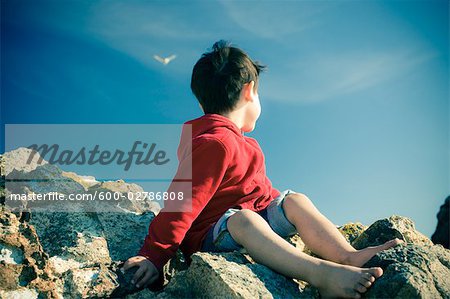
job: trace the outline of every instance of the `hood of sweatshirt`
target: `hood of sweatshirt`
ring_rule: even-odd
[[[225,128],[231,131],[242,138],[243,134],[236,124],[226,117],[219,114],[206,114],[198,118],[185,122],[183,126],[181,138],[180,143],[178,150],[178,155],[179,159],[180,159],[190,152],[192,148],[192,140],[199,136],[211,133],[212,134],[218,130]]]
[[[206,114],[196,119],[184,123],[192,126],[192,139],[200,135],[207,133],[212,130],[220,127],[224,127],[229,129],[238,135],[242,137],[242,133],[236,124],[226,117],[219,114]]]

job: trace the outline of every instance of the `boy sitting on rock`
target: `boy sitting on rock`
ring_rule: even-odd
[[[376,253],[394,246],[400,242],[397,238],[380,246],[356,250],[351,246],[331,222],[319,212],[307,196],[290,190],[280,191],[274,188],[266,175],[264,156],[256,140],[245,136],[244,132],[251,132],[261,112],[258,91],[259,74],[263,66],[254,61],[240,49],[221,41],[213,45],[211,52],[204,53],[193,68],[191,87],[205,115],[185,123],[192,126],[192,150],[179,150],[180,165],[178,171],[182,171],[184,160],[192,157],[192,210],[184,212],[165,212],[164,208],[152,221],[144,244],[137,256],[128,259],[123,270],[138,266],[132,282],[139,288],[147,286],[161,278],[163,266],[174,256],[179,247],[189,262],[192,254],[198,251],[218,252],[245,249],[254,261],[267,266],[277,272],[289,277],[307,281],[318,288],[322,296],[358,298],[382,275],[382,268],[360,268]],[[306,255],[283,238],[298,233],[308,248],[324,259]]]

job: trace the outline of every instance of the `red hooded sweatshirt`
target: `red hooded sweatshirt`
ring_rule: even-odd
[[[166,205],[151,222],[144,244],[138,254],[145,257],[153,263],[162,275],[162,268],[175,254],[179,247],[189,264],[190,256],[201,249],[202,243],[208,231],[224,213],[228,208],[249,209],[255,211],[259,211],[267,207],[271,200],[281,194],[272,185],[266,174],[264,156],[260,147],[255,139],[244,136],[240,130],[230,119],[218,114],[207,114],[196,119],[186,122],[192,129],[192,136],[183,134],[178,151],[179,164],[177,173],[168,191],[177,189],[173,186],[176,181],[183,181],[176,178],[186,178],[186,174],[190,172],[190,161],[192,161],[192,197],[189,202],[193,206],[188,212],[179,212],[165,211]],[[192,140],[192,148],[189,142],[183,141],[183,136],[189,136]],[[183,132],[188,127],[184,125]]]

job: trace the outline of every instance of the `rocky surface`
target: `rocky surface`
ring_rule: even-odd
[[[426,237],[415,229],[414,224],[411,219],[405,217],[393,216],[389,218],[380,220],[374,223],[357,238],[356,238],[352,244],[355,248],[362,248],[381,244],[395,237],[404,240],[405,244],[390,249],[379,253],[375,256],[364,266],[368,267],[378,266],[384,269],[384,274],[367,293],[367,298],[450,298],[450,256],[450,251],[444,248],[440,245],[435,245]]]
[[[24,148],[20,148],[16,150],[6,153],[1,157],[2,165],[2,176],[6,182],[5,196],[8,197],[11,193],[20,194],[29,194],[33,193],[40,194],[55,192],[63,196],[64,199],[68,199],[70,194],[75,195],[84,196],[88,198],[96,195],[97,200],[92,201],[88,200],[80,201],[69,200],[57,201],[33,201],[21,202],[7,201],[6,205],[12,208],[23,210],[29,209],[34,211],[75,212],[93,212],[97,213],[107,212],[120,213],[124,211],[128,212],[141,213],[147,211],[157,212],[161,209],[157,203],[150,201],[127,200],[129,192],[133,193],[135,199],[137,193],[144,191],[139,185],[131,183],[127,183],[122,180],[99,182],[93,176],[82,176],[72,172],[65,172],[55,165],[51,165],[46,161],[41,159],[39,153],[34,152],[30,149]],[[98,200],[101,194],[105,200]],[[119,200],[106,200],[106,198],[117,199]]]
[[[21,223],[17,217],[13,214],[8,212],[2,211],[0,216],[0,296],[4,297],[17,295],[21,297],[26,295],[28,296],[38,298],[34,295],[40,294],[44,297],[52,298],[56,297],[55,289],[57,285],[57,280],[52,274],[47,254],[43,250],[34,227],[26,223]]]
[[[34,170],[40,166],[46,165],[49,163],[42,159],[38,153],[34,152],[30,149],[26,148],[21,148],[5,153],[2,156],[1,168],[2,176],[7,176],[14,170],[21,172],[28,173]]]
[[[398,238],[408,243],[412,243],[416,244],[429,246],[433,245],[431,240],[416,230],[413,222],[410,218],[395,216],[377,221],[359,235],[351,244],[357,249],[361,249],[366,247],[380,245],[394,238]]]
[[[142,244],[150,222],[159,211],[153,207],[125,203],[106,212],[102,210],[89,210],[57,212],[11,210],[6,207],[0,207],[0,298],[189,298],[193,297],[210,298],[320,298],[317,290],[303,281],[286,277],[253,260],[244,250],[225,253],[195,253],[189,266],[185,262],[180,252],[164,267],[164,280],[144,290],[137,290],[130,282],[136,267],[123,274],[119,269],[125,260],[136,253]],[[381,244],[395,237],[405,240],[405,244],[378,254],[368,262],[365,266],[381,266],[384,270],[384,274],[365,295],[369,298],[450,298],[450,251],[432,243],[429,239],[416,230],[412,221],[406,217],[393,216],[378,221],[368,227],[358,223],[350,223],[340,227],[340,231],[354,247],[360,248]],[[20,161],[26,156],[27,150],[0,156],[0,167],[2,175],[8,177],[13,173],[25,179],[38,170],[50,179],[46,185],[22,184],[22,191],[39,189],[57,191],[63,193],[72,187],[79,192],[107,191],[120,192],[139,192],[140,186],[121,181],[111,182],[98,182],[93,178],[65,172],[50,164],[26,166]],[[285,239],[301,251],[311,253],[298,235]],[[67,180],[65,185],[50,180],[53,176],[58,179]],[[15,160],[5,168],[5,156]]]
[[[374,266],[379,266],[383,268],[384,272],[383,276],[377,281],[367,294],[367,298],[450,298],[450,252],[441,246],[419,245],[410,243],[404,246],[399,246],[378,254],[370,261],[365,265],[369,267]]]
[[[360,223],[348,223],[344,225],[339,227],[338,229],[341,233],[347,240],[349,243],[353,243],[355,239],[359,237],[367,228],[367,227]]]

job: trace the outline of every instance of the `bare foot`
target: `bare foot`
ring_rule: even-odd
[[[336,297],[347,298],[361,298],[361,294],[366,292],[372,285],[376,279],[383,275],[383,270],[380,268],[368,268],[364,269],[351,266],[342,265],[330,262],[324,262],[323,267],[323,272],[316,276],[317,281],[312,281],[310,282],[318,288],[322,298]]]
[[[389,241],[379,246],[369,247],[349,253],[347,257],[341,262],[344,264],[359,267],[363,266],[367,262],[376,254],[381,251],[386,250],[393,247],[403,243],[403,241],[397,238]]]

